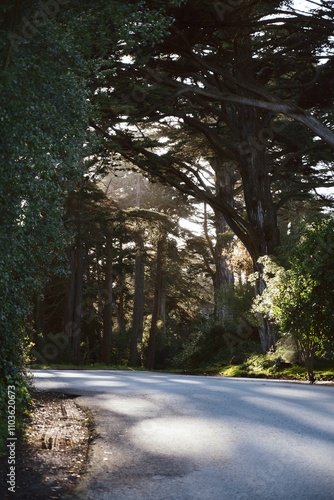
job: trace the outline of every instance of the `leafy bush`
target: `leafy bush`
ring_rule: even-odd
[[[245,333],[237,323],[229,320],[219,321],[210,320],[208,321],[203,321],[195,326],[193,330],[183,345],[180,353],[174,357],[172,364],[175,366],[181,366],[190,369],[195,369],[201,366],[208,364],[227,362],[233,353],[237,352],[238,346],[245,347]]]
[[[267,285],[261,297],[258,297],[254,304],[254,310],[261,313],[279,325],[281,334],[284,338],[293,338],[301,353],[308,373],[309,381],[314,382],[313,366],[316,353],[325,351],[332,352],[333,346],[334,316],[332,310],[334,299],[334,222],[333,217],[308,225],[289,258],[290,266],[287,270],[277,264],[267,256],[258,260],[263,267],[263,277]]]

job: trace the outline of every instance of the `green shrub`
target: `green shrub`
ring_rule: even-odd
[[[210,321],[203,321],[196,325],[183,345],[180,353],[173,358],[172,363],[174,367],[183,367],[189,369],[195,369],[205,365],[217,363],[227,363],[233,354],[237,352],[239,346],[245,349],[248,341],[244,341],[246,334],[238,324],[230,320],[220,321],[208,320]]]

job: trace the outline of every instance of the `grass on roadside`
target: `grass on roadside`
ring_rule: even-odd
[[[277,366],[272,356],[258,355],[254,354],[249,356],[246,360],[238,364],[225,363],[206,366],[201,367],[195,370],[183,370],[182,373],[188,373],[208,375],[218,375],[230,377],[239,377],[260,378],[275,379],[298,380],[303,381],[307,380],[307,372],[304,367],[296,364],[283,367]],[[317,381],[334,381],[334,362],[326,360],[316,360],[314,373]]]
[[[237,364],[224,363],[199,367],[195,369],[168,369],[158,371],[168,372],[189,374],[218,375],[230,377],[244,377],[257,378],[280,379],[298,380],[305,381],[307,378],[307,373],[304,367],[299,365],[293,365],[282,368],[276,366],[272,356],[257,355],[253,354],[248,357],[244,362]],[[144,368],[134,368],[124,365],[109,365],[99,363],[95,364],[84,364],[80,365],[70,364],[51,364],[49,365],[35,364],[30,365],[30,369],[38,369],[51,370],[55,369],[72,370],[117,370],[140,371],[147,370]],[[334,381],[334,361],[317,360],[315,364],[315,376],[317,381]]]

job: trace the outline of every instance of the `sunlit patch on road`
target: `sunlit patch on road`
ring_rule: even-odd
[[[195,418],[173,417],[160,418],[146,419],[141,421],[131,429],[130,434],[134,441],[147,451],[151,453],[188,457],[198,460],[205,461],[213,457],[217,460],[222,460],[226,459],[231,445],[231,439],[230,432],[227,426],[222,427],[221,423],[217,421],[200,420]]]

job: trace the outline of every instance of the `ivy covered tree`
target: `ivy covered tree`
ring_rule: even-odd
[[[42,294],[50,272],[62,273],[65,268],[64,252],[66,237],[63,224],[64,202],[68,190],[75,186],[80,177],[82,152],[88,121],[86,89],[81,58],[71,37],[66,35],[51,17],[29,37],[25,36],[25,19],[35,12],[33,2],[21,2],[7,1],[0,9],[0,37],[1,59],[0,90],[1,126],[0,149],[0,228],[0,283],[1,303],[0,326],[0,360],[1,364],[0,381],[3,386],[14,376],[18,388],[22,381],[21,374],[24,367],[26,342],[32,326],[30,321],[34,299]]]

